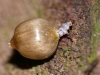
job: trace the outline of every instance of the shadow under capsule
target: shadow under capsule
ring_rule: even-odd
[[[41,65],[45,63],[50,61],[54,56],[53,54],[50,58],[49,58],[42,60],[35,60],[26,58],[21,55],[17,50],[13,49],[13,53],[11,57],[10,58],[7,63],[9,63],[15,65],[20,68],[24,69],[28,69],[34,67],[38,65]],[[54,52],[54,54],[55,54],[55,53]]]

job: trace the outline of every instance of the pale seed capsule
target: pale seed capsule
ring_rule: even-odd
[[[13,47],[17,50],[18,50],[21,55],[27,58],[34,59],[38,59],[36,60],[43,59],[50,57],[56,50],[57,45],[59,40],[59,36],[56,29],[47,21],[43,19],[37,18],[39,19],[34,19],[26,21],[18,25],[15,29],[14,35],[10,42],[12,47]]]
[[[39,60],[47,58],[54,54],[54,53],[56,50],[58,43],[60,37],[68,33],[67,32],[67,31],[72,24],[70,22],[66,23],[64,23],[62,27],[61,26],[60,30],[56,30],[49,22],[43,19],[39,18],[37,19],[33,19],[23,22],[16,27],[15,30],[14,35],[10,42],[11,46],[17,50],[18,50],[21,55],[25,57],[30,59],[34,59]],[[67,25],[68,23],[68,26],[63,26],[66,25]],[[63,27],[64,29],[64,30],[62,29]]]

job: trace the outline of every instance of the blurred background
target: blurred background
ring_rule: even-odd
[[[13,69],[14,68],[9,69],[9,67],[7,64],[8,61],[13,53],[13,51],[12,47],[9,47],[8,43],[9,43],[11,38],[12,38],[14,31],[15,28],[19,23],[28,19],[40,17],[44,16],[42,15],[43,7],[41,1],[42,0],[0,0],[0,75],[23,75],[21,74],[26,75],[30,75],[28,74],[24,74],[23,72],[18,74],[16,74],[18,71],[14,73]],[[10,72],[9,70],[10,70],[12,69],[11,74]],[[7,69],[8,67],[8,70]]]

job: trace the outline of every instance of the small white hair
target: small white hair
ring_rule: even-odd
[[[72,22],[70,21],[66,23],[63,23],[61,27],[58,29],[58,33],[61,38],[63,35],[68,34],[68,30],[71,25],[72,27]]]

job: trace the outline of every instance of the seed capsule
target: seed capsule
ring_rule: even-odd
[[[27,58],[32,59],[39,60],[47,58],[54,54],[55,50],[56,52],[56,47],[57,47],[60,36],[63,36],[66,32],[67,34],[67,31],[72,24],[70,23],[64,23],[65,25],[69,24],[68,25],[67,27],[66,25],[64,31],[62,28],[64,28],[64,26],[58,30],[57,30],[47,21],[43,19],[39,18],[37,19],[33,19],[23,22],[16,27],[15,30],[14,35],[10,42],[11,46],[17,50],[18,50],[21,55]]]
[[[47,21],[43,19],[39,19],[41,18],[37,19],[34,19],[26,21],[18,25],[15,29],[14,35],[10,42],[12,47],[19,51],[19,53],[23,56],[27,58],[34,59],[38,59],[36,60],[43,59],[50,57],[55,51],[58,43],[59,37],[59,36],[56,29]]]

